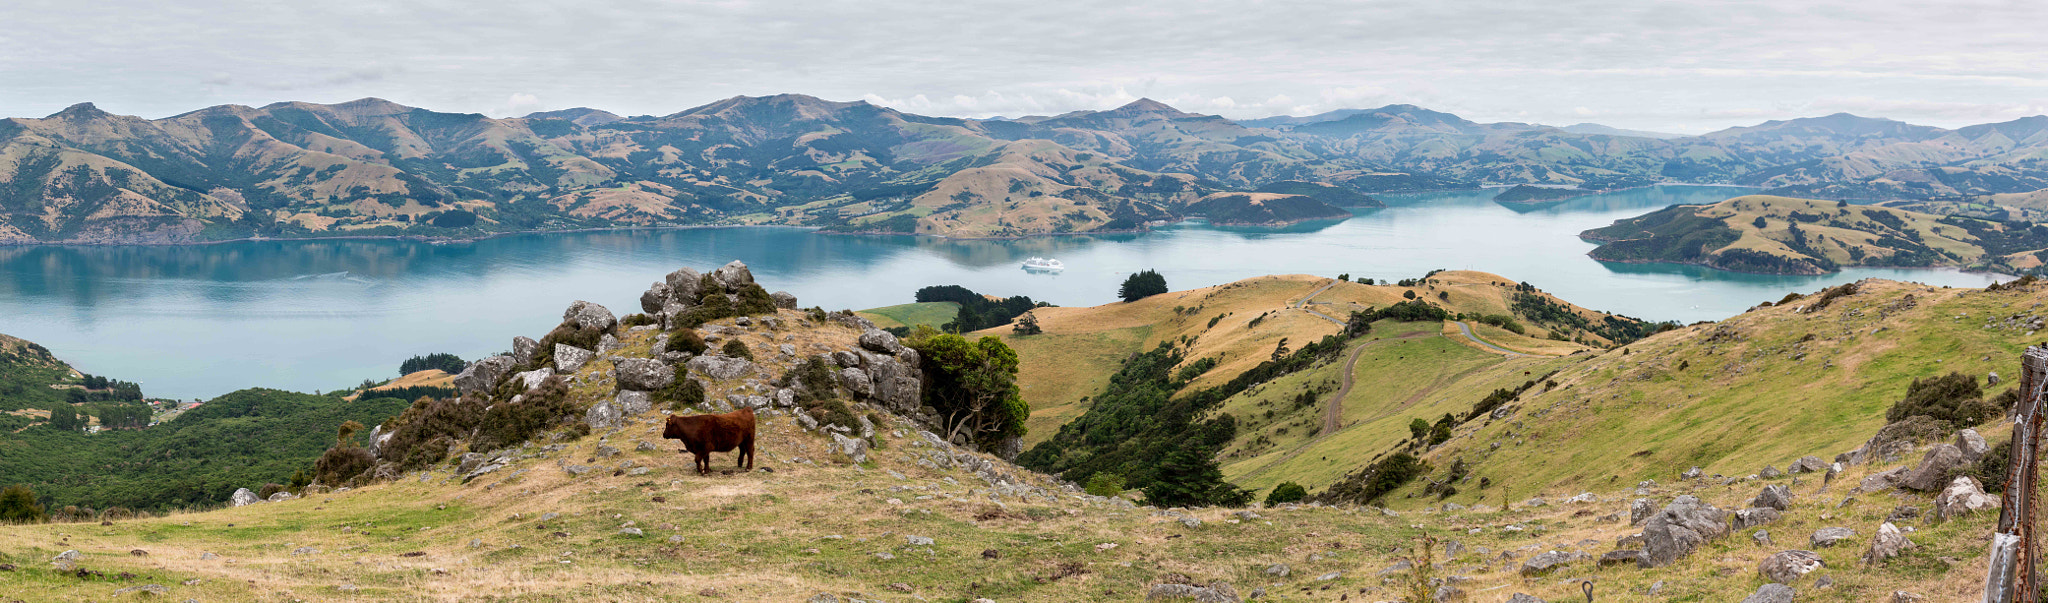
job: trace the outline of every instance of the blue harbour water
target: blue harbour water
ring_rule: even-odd
[[[1190,221],[1142,234],[971,241],[894,236],[828,236],[797,228],[708,228],[517,235],[449,245],[395,240],[260,241],[173,247],[0,247],[0,332],[42,343],[83,371],[140,382],[151,397],[196,398],[257,386],[307,391],[336,389],[396,375],[398,363],[411,355],[448,351],[469,358],[507,350],[514,335],[539,336],[560,320],[562,310],[576,298],[602,303],[620,314],[638,311],[638,293],[676,267],[712,268],[735,259],[745,261],[768,290],[789,290],[806,306],[859,309],[910,302],[916,288],[953,283],[996,295],[1026,295],[1063,306],[1109,303],[1125,275],[1156,268],[1176,291],[1273,273],[1341,274],[1386,279],[1414,277],[1436,268],[1482,270],[1530,283],[1580,305],[1652,320],[1713,320],[1733,315],[1761,301],[1869,277],[1980,287],[1996,277],[1949,270],[1855,269],[1820,277],[1736,274],[1692,266],[1600,263],[1584,255],[1595,245],[1576,238],[1580,231],[1677,203],[1707,203],[1753,191],[1729,187],[1671,186],[1607,193],[1543,207],[1508,207],[1491,202],[1492,190],[1382,196],[1391,206],[1347,218],[1278,228],[1224,228]],[[1058,258],[1069,268],[1056,276],[1027,274],[1018,265],[1031,255]]]

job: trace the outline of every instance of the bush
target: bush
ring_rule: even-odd
[[[698,332],[692,328],[683,327],[668,331],[668,339],[663,351],[676,351],[687,352],[694,355],[700,355],[708,351],[709,346]]]
[[[466,363],[458,356],[446,353],[433,353],[423,356],[415,356],[401,363],[399,374],[402,376],[425,370],[440,370],[449,374],[459,374],[466,368]]]
[[[535,390],[525,393],[521,403],[499,403],[486,410],[470,448],[479,451],[495,450],[518,445],[547,430],[564,423],[576,421],[581,411],[570,399],[567,382],[559,375],[547,377]]]
[[[1407,452],[1395,452],[1362,470],[1349,475],[1316,498],[1327,503],[1347,502],[1359,504],[1371,504],[1428,471],[1428,466]]]
[[[1130,302],[1154,295],[1166,293],[1168,289],[1164,277],[1155,271],[1149,269],[1135,273],[1126,279],[1119,289],[1119,297],[1126,302]]]
[[[266,500],[275,494],[286,491],[286,487],[282,484],[270,483],[265,483],[256,493],[257,497]]]
[[[1265,500],[1265,504],[1269,506],[1287,503],[1297,502],[1307,497],[1306,489],[1295,482],[1288,481],[1280,484],[1273,489]]]
[[[380,449],[383,457],[397,463],[402,470],[417,469],[443,460],[448,454],[451,446],[467,437],[483,418],[487,403],[481,396],[467,395],[457,398],[424,398],[416,402],[391,422],[392,436]]]
[[[1947,375],[1925,379],[1917,379],[1910,384],[1904,399],[1896,403],[1887,411],[1886,417],[1889,422],[1897,422],[1916,415],[1926,416],[1957,428],[1978,425],[2002,415],[2004,411],[1992,403],[1982,400],[1982,392],[1974,377],[1956,372]]]
[[[367,450],[352,444],[346,445],[338,445],[326,451],[315,462],[313,482],[332,486],[343,485],[372,468],[377,460]]]
[[[753,360],[754,356],[749,347],[741,341],[737,339],[728,340],[723,346],[721,350],[722,354],[729,357],[742,358],[749,360]]]
[[[1489,325],[1495,326],[1517,334],[1525,334],[1525,328],[1514,320],[1513,317],[1504,315],[1483,315],[1477,318],[1478,322]]]
[[[836,394],[836,382],[834,368],[821,358],[814,355],[798,365],[788,374],[793,384],[801,383],[799,398],[803,401],[834,398]]]
[[[642,313],[630,314],[620,319],[619,323],[622,328],[628,328],[637,326],[658,325],[660,321],[658,317]]]
[[[0,523],[40,523],[48,519],[43,505],[39,503],[33,490],[24,485],[12,485],[0,491]]]
[[[2011,454],[2011,440],[2006,440],[1990,447],[1975,465],[1968,466],[1963,471],[1976,479],[1987,493],[2002,492],[2006,485],[2008,464]]]
[[[700,383],[679,373],[669,386],[655,392],[653,397],[657,400],[670,403],[668,408],[673,411],[680,411],[687,407],[701,405],[706,401],[706,391]]]
[[[1125,488],[1125,480],[1121,475],[1107,472],[1097,472],[1089,478],[1085,486],[1086,493],[1097,496],[1112,497],[1119,496]]]

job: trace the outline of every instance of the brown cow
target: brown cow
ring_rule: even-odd
[[[752,470],[755,453],[755,412],[750,408],[744,408],[730,413],[681,416],[670,416],[662,438],[682,440],[684,451],[695,455],[695,465],[701,475],[710,471],[709,453],[731,451],[737,448],[736,465]]]

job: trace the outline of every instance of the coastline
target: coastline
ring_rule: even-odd
[[[1814,277],[1842,274],[1841,269],[1829,272],[1805,273],[1759,272],[1723,268],[1706,262],[1679,262],[1644,260],[1603,259],[1593,256],[1593,251],[1587,251],[1587,257],[1601,263],[1643,265],[1661,264],[1679,266],[1697,266],[1722,272],[1768,276]],[[1974,269],[1970,267],[1949,265],[1939,266],[1899,266],[1865,265],[1860,264],[1843,268],[1851,268],[1893,270],[1952,270],[1967,274],[1983,274],[2018,278],[2014,275],[1989,269]]]

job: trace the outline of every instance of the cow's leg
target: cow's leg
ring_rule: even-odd
[[[740,448],[742,453],[739,461],[743,463],[745,468],[751,471],[754,467],[755,455],[755,440],[750,434],[743,439]]]

